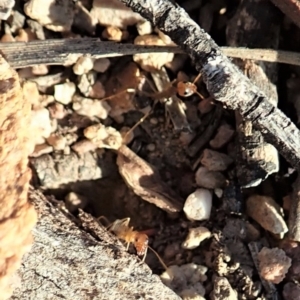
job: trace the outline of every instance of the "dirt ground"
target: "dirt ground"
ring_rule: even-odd
[[[50,65],[42,64],[18,69],[25,97],[32,105],[32,124],[35,135],[35,148],[30,157],[30,166],[33,172],[32,185],[48,197],[63,203],[76,218],[81,209],[97,218],[102,215],[101,224],[106,227],[121,219],[130,218],[130,225],[138,232],[126,231],[129,227],[107,227],[110,232],[125,242],[130,242],[129,253],[142,259],[148,245],[158,253],[160,260],[149,248],[144,261],[162,281],[183,299],[300,299],[298,261],[299,241],[289,239],[288,219],[296,172],[252,127],[251,123],[244,122],[236,112],[228,110],[210,96],[187,55],[170,53],[140,54],[135,55],[97,58],[85,55],[66,65]],[[2,22],[2,42],[84,38],[99,38],[103,41],[147,45],[174,45],[170,39],[138,15],[119,5],[117,0],[47,1],[41,5],[41,1],[17,1],[9,18]],[[178,4],[184,7],[191,17],[221,46],[278,49],[296,52],[300,50],[300,29],[269,1],[238,1],[216,0],[212,1],[178,0]],[[297,125],[300,119],[299,102],[299,82],[300,70],[298,66],[233,58],[234,63]],[[147,233],[148,243],[135,240]],[[137,122],[146,115],[145,119],[136,126]]]

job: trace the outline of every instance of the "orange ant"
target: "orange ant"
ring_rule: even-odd
[[[112,232],[120,239],[126,242],[127,244],[126,250],[128,251],[131,242],[134,246],[138,256],[143,256],[142,262],[144,262],[146,257],[148,248],[156,255],[163,267],[167,270],[167,267],[158,254],[155,250],[148,245],[149,237],[144,233],[133,230],[133,227],[129,227],[130,218],[125,218],[123,219],[118,219],[108,226],[107,230]],[[100,216],[97,220],[105,219],[107,222],[107,220],[104,216]]]
[[[165,99],[173,97],[177,94],[182,97],[186,98],[196,94],[203,100],[205,98],[198,92],[196,84],[199,80],[201,76],[200,72],[196,77],[193,82],[183,81],[179,81],[176,79],[171,82],[169,82],[167,87],[160,91],[152,93],[145,92],[143,91],[139,91],[140,93],[145,95],[156,100],[151,110],[144,115],[131,129],[127,132],[125,137],[143,122],[152,112],[155,106],[158,102],[157,100],[161,101],[161,99]],[[113,98],[118,95],[126,93],[130,93],[135,94],[137,90],[136,88],[129,88],[116,94],[102,99],[100,100],[108,100]],[[151,89],[155,90],[151,82],[146,78],[145,79],[151,88]]]

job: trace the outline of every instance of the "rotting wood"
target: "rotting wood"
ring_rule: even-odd
[[[245,119],[252,121],[254,125],[263,135],[267,141],[274,145],[290,164],[299,170],[300,164],[300,131],[285,114],[268,102],[267,97],[245,76],[232,63],[222,52],[222,51],[206,32],[199,27],[187,14],[182,8],[168,1],[158,0],[146,0],[142,1],[134,0],[120,0],[125,4],[133,9],[134,11],[139,13],[171,38],[174,42],[185,50],[190,56],[194,62],[196,69],[203,74],[203,79],[207,86],[208,90],[215,99],[221,102],[229,109],[238,110]]]
[[[279,42],[280,20],[281,13],[269,1],[261,0],[257,1],[249,0],[240,3],[235,15],[230,21],[227,28],[227,43],[232,46],[261,47],[278,47]],[[237,134],[237,150],[236,171],[239,183],[243,187],[252,187],[258,185],[272,173],[278,172],[279,168],[279,158],[276,149],[271,145],[265,142],[263,137],[259,130],[253,128],[251,120],[243,120],[239,113],[236,111]],[[234,59],[234,61],[240,68],[251,80],[256,85],[265,93],[271,103],[277,107],[278,98],[276,86],[277,76],[277,65],[273,63]]]
[[[0,43],[1,51],[13,68],[22,68],[40,64],[51,65],[70,65],[76,62],[79,57],[83,55],[87,55],[95,58],[112,57],[128,55],[132,55],[137,53],[164,52],[185,53],[181,48],[170,46],[154,46],[127,44],[123,44],[112,42],[103,41],[93,38],[58,39],[38,40],[27,42],[16,42]],[[266,49],[254,49],[230,47],[221,47],[225,55],[232,57],[282,63],[296,65],[300,65],[300,53],[295,52]]]
[[[112,234],[107,231],[88,214],[81,212],[77,220],[61,208],[55,207],[55,201],[49,201],[39,191],[31,191],[30,197],[40,217],[38,222],[33,231],[35,242],[30,252],[26,256],[18,273],[22,283],[15,288],[13,295],[10,299],[34,299],[38,300],[51,299],[71,299],[75,300],[90,299],[136,299],[140,296],[144,299],[159,299],[180,300],[178,296],[161,282],[157,276],[153,275],[149,267],[141,263],[136,255],[130,255],[120,241]]]

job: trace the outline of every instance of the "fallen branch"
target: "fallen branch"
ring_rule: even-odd
[[[162,0],[120,0],[125,4],[133,9],[134,11],[139,13],[166,34],[170,36],[173,41],[187,52],[194,62],[196,69],[203,74],[203,78],[207,86],[208,91],[219,101],[228,108],[234,110],[238,110],[245,119],[252,121],[255,127],[261,131],[267,141],[274,145],[292,166],[298,168],[300,167],[300,132],[296,126],[278,109],[267,101],[266,96],[241,73],[222,52],[222,51],[205,31],[200,28],[187,14],[182,8],[168,1]]]

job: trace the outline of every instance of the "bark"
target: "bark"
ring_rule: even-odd
[[[15,289],[11,299],[34,299],[38,300],[55,299],[71,299],[75,300],[90,299],[136,299],[140,298],[147,299],[180,299],[177,295],[164,285],[157,276],[153,275],[149,267],[139,261],[136,255],[130,255],[118,239],[101,226],[88,214],[81,212],[78,220],[68,214],[63,205],[56,201],[48,201],[40,192],[32,191],[30,197],[39,215],[39,220],[33,231],[35,242],[30,252],[25,258],[21,267],[18,272],[21,282]],[[56,202],[58,207],[52,204]]]
[[[267,0],[260,0],[258,1],[250,0],[241,2],[235,15],[230,21],[227,28],[227,41],[230,46],[257,47],[265,48],[272,47],[277,48],[279,43],[280,21],[281,13]],[[239,182],[243,187],[250,187],[258,185],[272,173],[278,172],[279,168],[279,158],[276,149],[271,145],[265,142],[263,137],[260,131],[253,128],[251,121],[243,120],[239,113],[236,113],[237,130],[238,134],[237,141],[237,165],[236,169]],[[277,64],[235,59],[234,61],[240,68],[251,80],[256,85],[265,93],[271,103],[277,107],[278,97],[276,88],[277,76]]]

